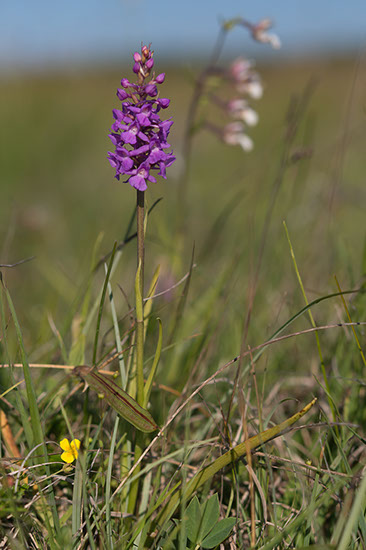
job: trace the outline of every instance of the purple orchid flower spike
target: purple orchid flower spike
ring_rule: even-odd
[[[161,120],[159,112],[169,107],[170,100],[158,97],[158,85],[163,83],[165,79],[164,72],[156,76],[153,72],[151,79],[147,81],[154,65],[153,52],[149,46],[142,46],[141,53],[135,51],[134,58],[133,72],[137,75],[137,84],[131,83],[127,78],[121,79],[121,87],[117,91],[117,96],[121,102],[121,109],[113,109],[114,121],[109,136],[115,148],[115,152],[109,152],[108,157],[110,164],[116,170],[115,177],[119,180],[121,175],[128,175],[127,182],[138,190],[144,192],[147,188],[147,182],[156,183],[156,178],[149,173],[154,170],[158,170],[158,175],[166,178],[166,170],[175,160],[173,153],[165,150],[171,147],[166,141],[173,123],[171,119]]]

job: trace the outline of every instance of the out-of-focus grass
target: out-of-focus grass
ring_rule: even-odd
[[[330,277],[335,269],[344,287],[352,286],[359,276],[364,227],[364,189],[362,163],[364,147],[363,95],[365,71],[352,60],[314,61],[259,67],[265,86],[264,98],[254,105],[260,115],[260,123],[250,133],[256,143],[254,152],[246,155],[238,148],[225,147],[206,131],[195,136],[188,196],[189,212],[187,243],[195,241],[199,258],[213,223],[224,207],[234,198],[235,205],[212,243],[205,261],[197,265],[197,289],[209,286],[211,278],[220,272],[229,258],[237,258],[237,267],[228,283],[237,296],[234,307],[241,319],[246,306],[244,299],[258,249],[260,233],[283,143],[285,116],[292,94],[300,94],[311,78],[316,84],[309,111],[302,124],[294,153],[311,147],[313,156],[293,164],[286,174],[275,209],[266,246],[254,319],[262,326],[273,327],[277,316],[288,316],[287,298],[296,286],[281,220],[286,219],[310,298],[334,288]],[[33,346],[40,336],[40,326],[46,327],[45,312],[49,308],[60,319],[70,305],[88,269],[92,248],[100,231],[105,233],[101,252],[109,251],[115,239],[121,241],[135,198],[130,186],[116,182],[106,157],[109,148],[108,129],[112,120],[111,109],[119,106],[115,94],[120,78],[129,72],[115,70],[12,78],[0,83],[1,164],[2,196],[0,204],[1,262],[10,262],[33,255],[37,257],[32,263],[7,272],[7,280],[16,303],[21,305],[20,318]],[[186,70],[172,72],[157,59],[157,67],[168,74],[162,92],[172,99],[170,113],[175,121],[171,134],[171,143],[178,158],[167,179],[150,188],[147,196],[150,204],[159,196],[165,197],[153,214],[147,250],[148,275],[167,253],[167,234],[176,217],[176,196],[183,131],[190,92]],[[126,250],[122,268],[124,280],[132,281],[125,273],[132,273],[134,250]],[[222,114],[212,107],[209,118],[216,123],[222,120]],[[270,318],[266,304],[272,303]]]
[[[185,310],[176,325],[174,319],[183,286],[176,290],[170,303],[164,298],[154,300],[146,338],[146,374],[150,368],[157,342],[157,315],[163,320],[163,347],[156,380],[179,391],[186,385],[186,394],[177,397],[154,385],[150,409],[160,427],[186,396],[193,398],[165,432],[161,450],[157,445],[147,462],[164,460],[163,471],[154,467],[154,478],[145,475],[139,522],[148,522],[139,547],[152,547],[147,537],[156,530],[143,508],[151,496],[151,507],[167,488],[166,480],[185,480],[185,464],[199,470],[205,461],[245,438],[244,417],[253,434],[294,413],[294,398],[305,404],[316,394],[318,398],[314,420],[325,424],[292,433],[286,443],[282,438],[263,448],[264,461],[253,464],[263,494],[249,513],[247,472],[240,462],[203,492],[219,490],[224,512],[238,517],[237,547],[247,547],[250,522],[258,524],[257,542],[275,549],[287,533],[295,547],[340,540],[346,515],[349,490],[355,487],[363,459],[363,433],[352,430],[364,424],[363,362],[351,333],[341,328],[320,332],[319,339],[330,387],[329,396],[322,388],[324,381],[314,334],[271,345],[255,365],[256,377],[249,373],[248,353],[234,393],[237,360],[193,397],[191,391],[238,353],[261,344],[304,306],[282,221],[286,222],[308,301],[337,291],[332,275],[335,271],[343,289],[361,286],[365,274],[363,157],[364,147],[363,94],[366,73],[350,59],[259,67],[265,86],[265,97],[255,106],[261,116],[259,126],[249,132],[256,145],[251,155],[224,145],[205,132],[195,136],[188,184],[185,245],[180,263],[175,260],[180,244],[176,234],[178,180],[182,165],[181,149],[190,90],[185,74],[157,65],[168,74],[163,93],[172,99],[170,114],[175,120],[170,139],[178,160],[169,170],[168,179],[148,188],[148,204],[163,196],[148,221],[146,252],[146,288],[157,265],[162,265],[159,291],[170,286],[189,269],[192,247],[195,242],[195,262]],[[125,71],[95,72],[7,80],[0,83],[0,99],[2,199],[0,203],[1,263],[10,263],[35,254],[33,262],[2,271],[20,322],[16,340],[10,314],[2,302],[2,360],[16,361],[23,346],[32,362],[64,363],[73,343],[83,350],[84,340],[78,325],[90,312],[80,307],[86,289],[94,245],[101,231],[105,235],[96,256],[101,257],[123,238],[136,198],[130,186],[116,182],[106,158],[112,107],[119,106],[114,93]],[[136,520],[118,521],[129,489],[115,489],[130,465],[129,431],[124,424],[115,448],[118,421],[113,429],[113,411],[104,416],[103,401],[72,390],[75,382],[63,374],[33,369],[34,393],[27,379],[28,400],[22,391],[9,393],[6,411],[20,450],[12,453],[26,455],[30,449],[20,431],[30,425],[19,395],[39,410],[46,441],[57,464],[59,448],[55,443],[69,432],[83,440],[86,461],[95,456],[90,470],[82,460],[73,486],[61,471],[52,472],[57,507],[63,531],[55,535],[61,547],[78,530],[81,494],[90,542],[97,536],[102,540],[123,537],[132,545],[139,537]],[[111,283],[120,334],[132,333],[127,301],[133,304],[133,286],[136,267],[135,245],[126,246]],[[261,240],[289,126],[286,112],[297,104],[310,80],[315,88],[301,118],[270,220],[258,279],[255,275],[261,253]],[[340,322],[347,317],[338,297],[311,308],[316,325]],[[13,516],[22,528],[40,512],[31,502],[29,513],[17,508],[13,492],[4,484],[4,492],[17,514],[2,516],[5,531],[13,527]],[[105,300],[97,358],[115,345],[110,306]],[[343,543],[347,545],[357,521],[364,540],[366,531],[360,493]],[[363,321],[366,307],[363,293],[346,300],[354,321]],[[96,316],[86,332],[85,362],[91,362]],[[247,337],[242,348],[244,322],[250,307],[250,291],[256,283],[256,295]],[[91,305],[101,291],[103,267],[92,279]],[[290,333],[310,326],[307,314],[285,328]],[[333,418],[330,398],[340,412],[337,420],[353,426],[328,427]],[[9,369],[0,369],[1,383],[5,390],[14,384]],[[212,107],[208,118],[219,125],[223,116]],[[37,471],[29,480],[36,491],[42,482]],[[106,535],[99,523],[108,502]],[[104,452],[110,452],[106,494],[104,490],[106,466]],[[65,342],[65,354],[61,355],[56,328]],[[206,445],[219,435],[220,448]],[[273,453],[286,462],[280,470]],[[164,531],[157,531],[157,545],[164,539]],[[46,536],[40,523],[37,527],[41,541]],[[303,475],[296,471],[295,463],[306,469]],[[198,453],[188,451],[193,440]],[[118,494],[111,505],[111,488]],[[29,498],[26,478],[24,502]],[[179,462],[168,462],[175,452]],[[178,327],[173,338],[169,338],[173,326]],[[133,351],[133,336],[126,343]]]

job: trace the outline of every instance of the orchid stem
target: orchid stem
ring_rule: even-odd
[[[136,349],[137,357],[136,364],[137,400],[140,405],[143,405],[144,401],[144,381],[143,374],[144,352],[144,329],[143,308],[138,306],[138,302],[143,303],[144,291],[144,192],[137,190],[137,264],[139,277],[138,292],[136,292]]]
[[[137,401],[142,407],[144,403],[144,379],[143,375],[144,353],[144,325],[143,306],[144,284],[144,192],[137,190],[137,275],[135,283],[136,315],[136,374],[137,396]],[[127,509],[129,513],[133,514],[135,509],[138,493],[139,479],[135,479],[131,486],[128,497],[128,505]],[[139,431],[136,435],[134,454],[134,463],[135,465],[142,453],[143,437]],[[141,465],[136,468],[136,472],[139,472]]]

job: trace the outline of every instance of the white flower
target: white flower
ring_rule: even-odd
[[[267,30],[272,27],[272,23],[270,19],[267,18],[262,20],[256,25],[252,26],[252,35],[254,39],[262,43],[269,43],[274,49],[278,49],[282,46],[279,38],[276,34],[272,33],[268,33]]]
[[[263,91],[259,75],[252,69],[253,63],[244,58],[238,58],[230,65],[230,74],[236,84],[236,88],[239,93],[247,94],[254,99],[258,99],[262,97]]]
[[[258,122],[259,118],[257,113],[256,113],[252,108],[248,107],[242,111],[241,116],[244,122],[249,126],[255,126]]]
[[[238,58],[230,65],[230,72],[232,76],[236,82],[242,82],[247,80],[250,76],[252,72],[251,70],[253,65],[252,62],[244,58]]]
[[[243,132],[244,128],[241,122],[234,122],[229,124],[224,128],[223,137],[224,142],[230,145],[240,145],[245,152],[250,152],[253,148],[253,141]]]
[[[261,82],[257,79],[252,79],[254,80],[249,80],[240,84],[238,84],[236,88],[239,93],[248,94],[251,98],[255,99],[259,99],[262,97],[263,93],[263,88]]]
[[[244,99],[233,99],[228,104],[228,110],[230,114],[234,117],[242,120],[249,126],[253,126],[257,124],[258,120],[258,115],[248,104]]]

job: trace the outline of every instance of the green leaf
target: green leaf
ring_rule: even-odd
[[[218,496],[216,493],[203,504],[200,505],[196,495],[191,501],[186,510],[186,532],[189,539],[192,543],[201,545],[202,542],[205,538],[213,529],[219,518],[219,503]]]
[[[186,522],[186,532],[188,537],[191,542],[195,544],[197,541],[201,524],[201,514],[199,502],[197,497],[195,496],[187,507],[185,512]]]
[[[152,308],[153,303],[153,299],[151,299],[154,294],[156,290],[157,285],[160,273],[160,266],[159,264],[154,273],[148,292],[146,298],[148,299],[145,302],[143,309],[143,314],[145,321],[145,332],[146,330],[147,324]]]
[[[80,317],[75,317],[72,324],[72,342],[70,354],[68,360],[65,361],[72,365],[82,364],[85,360],[85,356],[86,336],[85,327],[87,320],[91,298],[92,275],[89,275],[82,305]],[[98,251],[104,234],[100,233],[97,238],[92,252],[91,271],[95,264]],[[59,336],[59,341],[61,350],[64,349],[64,344],[60,335]]]
[[[210,532],[216,524],[219,518],[220,513],[219,506],[219,502],[218,495],[214,494],[205,504],[201,505],[202,518],[200,532],[199,540],[198,542],[202,541]]]
[[[187,277],[183,291],[178,304],[175,316],[174,324],[168,339],[168,344],[171,344],[174,340],[174,338],[180,326],[184,311],[190,285],[191,278],[193,270],[194,264],[194,258],[195,246],[193,246],[191,260],[188,277]]]
[[[80,460],[76,461],[73,489],[72,500],[72,535],[76,537],[78,532],[80,528],[81,520],[82,496],[83,492],[83,488],[86,482],[80,462]]]
[[[268,429],[248,439],[225,453],[208,465],[203,468],[188,482],[185,488],[185,494],[187,499],[200,487],[215,475],[218,471],[246,454],[249,450],[253,450],[281,434],[281,432],[291,426],[306,414],[313,406],[317,400],[315,397],[311,402],[306,405],[303,409],[283,422]],[[177,490],[171,497],[157,518],[157,523],[163,525],[166,520],[170,518],[179,504],[180,494]]]
[[[126,392],[119,386],[105,376],[99,373],[90,367],[84,365],[75,367],[73,372],[82,379],[96,392],[103,395],[103,397],[109,404],[115,410],[126,420],[141,431],[147,433],[157,430],[158,427],[150,413],[142,407]]]
[[[162,346],[162,323],[160,318],[157,319],[159,326],[159,330],[158,341],[154,359],[152,367],[145,385],[144,392],[144,406],[146,407],[148,403],[151,391],[152,386],[160,358]]]
[[[213,548],[221,543],[228,537],[232,530],[236,522],[236,518],[225,518],[216,524],[211,531],[207,537],[202,541],[201,546],[208,549]]]
[[[104,303],[109,281],[110,279],[112,269],[115,255],[117,246],[117,242],[115,242],[114,245],[109,264],[106,276],[104,282],[99,307],[95,335],[93,351],[93,364],[95,364],[96,360],[98,345],[101,321]]]
[[[23,374],[25,382],[33,436],[33,445],[37,445],[42,449],[35,461],[39,464],[45,463],[44,467],[46,476],[50,477],[51,473],[48,463],[48,456],[46,444],[44,438],[40,414],[38,407],[36,395],[31,375],[30,368],[24,345],[22,333],[11,297],[8,289],[4,286],[5,293],[14,324],[20,349],[23,366]],[[49,493],[49,508],[46,507],[44,515],[46,526],[50,539],[51,549],[56,548],[54,537],[54,532],[50,524],[49,511],[52,515],[54,526],[56,533],[60,533],[60,524],[56,506],[54,493],[51,486]]]

